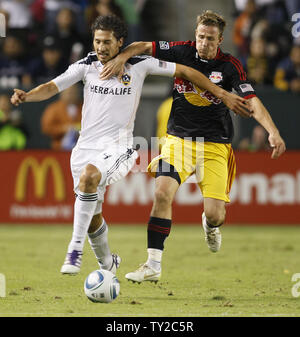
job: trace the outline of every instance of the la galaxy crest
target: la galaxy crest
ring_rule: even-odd
[[[126,73],[122,76],[121,80],[124,85],[127,86],[130,84],[131,80],[131,76],[128,74]]]

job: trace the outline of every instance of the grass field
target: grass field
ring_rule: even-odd
[[[163,272],[161,281],[156,284],[152,283],[134,284],[125,280],[124,275],[146,260],[146,226],[110,226],[109,237],[112,251],[118,253],[123,260],[117,275],[121,285],[121,292],[117,299],[109,304],[92,303],[86,297],[83,291],[83,284],[86,276],[98,266],[87,241],[85,245],[82,270],[78,276],[61,275],[59,271],[64,259],[71,232],[71,226],[4,226],[0,227],[0,273],[4,274],[6,281],[6,297],[0,297],[0,316],[61,316],[148,317],[253,316],[300,316],[300,298],[292,297],[292,275],[300,272],[300,227],[264,227],[226,226],[222,228],[223,239],[221,251],[215,254],[209,251],[204,240],[202,229],[196,226],[173,226],[170,237],[166,242],[163,260]]]

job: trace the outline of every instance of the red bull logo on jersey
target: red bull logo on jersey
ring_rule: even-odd
[[[210,76],[209,77],[210,81],[214,83],[218,83],[222,81],[223,79],[222,73],[220,72],[212,72]]]
[[[175,78],[174,87],[178,92],[179,93],[196,93],[197,95],[197,91],[192,83],[186,80],[178,78]]]
[[[219,104],[223,102],[218,98],[213,95],[213,94],[206,90],[206,91],[200,93],[200,95],[201,97],[206,99],[207,100],[211,103],[218,105]]]

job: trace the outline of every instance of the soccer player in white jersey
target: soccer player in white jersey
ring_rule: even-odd
[[[102,215],[102,206],[106,186],[117,181],[126,175],[133,166],[138,155],[132,147],[134,122],[144,79],[149,74],[186,78],[199,87],[208,90],[223,101],[227,106],[240,115],[247,116],[251,113],[246,108],[243,99],[236,95],[229,93],[212,83],[201,73],[191,68],[173,63],[159,61],[151,57],[136,57],[129,60],[125,66],[125,72],[120,82],[116,77],[109,80],[100,80],[100,74],[104,64],[117,55],[122,45],[127,32],[126,27],[120,19],[114,16],[101,16],[96,19],[92,27],[94,52],[89,53],[87,57],[73,64],[60,76],[27,92],[16,88],[10,101],[15,105],[26,102],[33,102],[45,100],[53,96],[77,82],[82,81],[84,85],[84,102],[82,112],[81,133],[78,141],[71,154],[71,169],[74,182],[74,190],[77,196],[75,200],[73,230],[72,238],[69,244],[65,261],[61,269],[62,274],[77,274],[80,270],[84,242],[87,235],[91,246],[101,268],[115,272],[120,262],[119,256],[111,253],[108,243],[108,227]]]

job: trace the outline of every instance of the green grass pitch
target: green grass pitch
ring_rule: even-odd
[[[77,276],[61,275],[60,271],[71,235],[71,226],[16,226],[0,225],[0,273],[5,276],[6,284],[5,297],[0,297],[0,317],[19,316],[58,316],[69,317],[73,316],[134,317],[191,317],[226,316],[300,316],[300,297],[293,297],[292,288],[297,283],[292,281],[292,275],[300,272],[300,227],[278,226],[249,227],[245,226],[222,226],[223,239],[221,250],[217,253],[212,253],[207,249],[201,226],[178,226],[174,223],[170,235],[165,244],[162,279],[157,284],[151,283],[134,284],[123,278],[126,273],[135,269],[146,260],[146,226],[109,226],[109,237],[111,249],[122,257],[122,263],[117,275],[122,290],[116,300],[109,304],[93,303],[86,298],[83,289],[84,280],[89,273],[98,268],[95,257],[86,241],[81,272]]]

